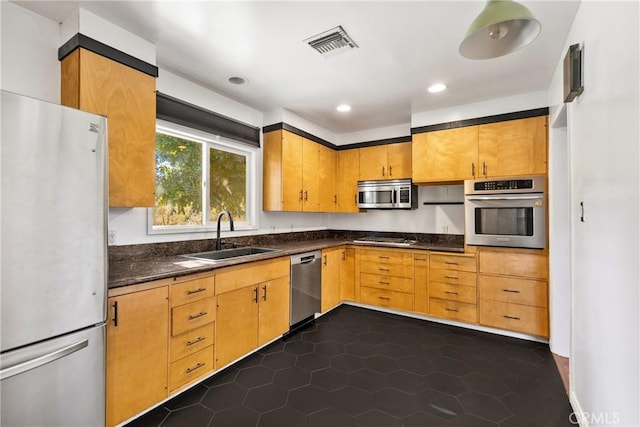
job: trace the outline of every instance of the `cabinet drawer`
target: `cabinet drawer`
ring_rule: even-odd
[[[169,382],[170,392],[213,371],[214,367],[214,347],[210,346],[198,352],[174,362],[170,364],[169,373]]]
[[[209,298],[172,308],[172,336],[177,336],[189,330],[202,326],[215,320],[216,304],[216,297]]]
[[[438,282],[452,284],[456,284],[466,286],[476,286],[476,272],[471,272],[452,270],[448,270],[437,268],[432,268],[430,271],[430,281],[434,282]]]
[[[215,323],[210,323],[206,325],[186,332],[177,336],[171,337],[170,348],[170,361],[175,361],[201,350],[214,344],[214,327]]]
[[[485,273],[501,275],[516,276],[544,280],[548,280],[548,257],[546,253],[531,252],[493,251],[491,250],[481,250],[479,256],[480,273]]]
[[[214,286],[215,280],[214,276],[209,276],[172,285],[171,288],[171,296],[170,298],[172,307],[214,296],[215,294],[215,288]]]
[[[264,282],[285,276],[290,275],[290,260],[288,256],[285,258],[278,258],[273,260],[257,261],[221,269],[216,272],[217,294],[223,293]]]
[[[431,253],[430,258],[430,268],[454,270],[472,272],[477,272],[476,260],[475,256],[449,254]]]
[[[381,264],[392,264],[409,266],[413,266],[413,254],[408,251],[375,250],[367,250],[365,249],[361,251],[361,265],[368,264],[376,265]]]
[[[429,298],[429,306],[430,314],[434,316],[471,323],[477,323],[477,305],[466,303],[435,298]]]
[[[361,285],[363,286],[409,293],[413,293],[413,280],[410,278],[397,277],[375,274],[361,273]]]
[[[435,282],[430,282],[429,291],[429,297],[457,301],[473,304],[476,304],[477,298],[476,287],[464,286]]]
[[[360,267],[360,272],[366,273],[399,277],[412,278],[413,268],[412,264],[392,263],[373,261],[367,261],[365,262],[361,262]]]
[[[517,304],[513,304],[497,301],[493,301],[480,299],[480,323],[484,325],[489,326],[546,337],[548,337],[548,312],[546,308],[537,307],[533,307]]]
[[[548,307],[547,286],[547,282],[533,280],[499,276],[490,276],[481,274],[479,279],[480,293],[480,298],[487,300],[492,300],[531,306],[544,307]]]
[[[361,302],[368,304],[379,306],[392,308],[407,311],[413,311],[413,296],[412,294],[366,287],[362,286],[360,289]]]

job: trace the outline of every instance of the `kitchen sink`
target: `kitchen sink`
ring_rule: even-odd
[[[281,251],[279,249],[256,247],[251,246],[249,247],[244,247],[220,250],[181,255],[183,257],[187,258],[212,261],[216,261],[251,256],[260,254]]]

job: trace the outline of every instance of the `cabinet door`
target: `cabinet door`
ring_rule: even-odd
[[[263,137],[263,210],[268,211],[282,211],[284,202],[283,163],[283,130],[279,130],[265,133]]]
[[[216,355],[216,367],[221,368],[240,357],[256,348],[258,339],[258,285],[238,289],[233,291],[217,295],[216,343],[215,347]]]
[[[411,142],[404,143],[400,143],[388,145],[387,150],[388,178],[392,179],[411,178],[412,170],[412,159]]]
[[[346,300],[351,301],[355,301],[355,249],[351,248],[346,248],[341,251],[340,281],[340,291],[339,300],[342,301]]]
[[[359,179],[359,171],[360,157],[358,149],[351,149],[347,150],[342,150],[337,152],[337,192],[338,202],[337,211],[342,213],[359,212],[357,205],[357,182]]]
[[[302,171],[303,163],[303,148],[302,137],[283,130],[282,137],[282,208],[285,211],[302,211],[303,181]]]
[[[322,274],[321,311],[325,312],[339,304],[340,300],[340,270],[342,249],[333,248],[335,249],[322,250]]]
[[[428,290],[429,280],[429,271],[428,252],[418,254],[414,254],[414,311],[423,314],[429,314],[428,306],[429,294]]]
[[[318,144],[318,176],[317,180],[319,184],[319,206],[318,210],[321,212],[336,212],[337,208],[337,202],[336,179],[337,172],[336,167],[336,152],[332,149]]]
[[[156,109],[155,78],[151,76],[87,50],[79,48],[62,61],[62,104],[108,117],[109,185],[109,206],[118,207],[153,207],[155,203],[155,139]]]
[[[290,296],[290,285],[289,276],[284,276],[258,285],[259,297],[258,347],[280,336],[289,330]]]
[[[430,132],[413,135],[412,152],[413,171],[412,176],[414,182],[437,182],[460,181],[473,178],[479,175],[477,162],[478,152],[478,125],[453,129]]]
[[[302,137],[303,155],[302,178],[303,188],[303,211],[308,212],[318,212],[319,204],[320,199],[319,194],[320,185],[319,180],[319,145],[312,141]]]
[[[166,398],[167,394],[168,362],[168,330],[169,324],[168,289],[166,286],[145,291],[128,294],[108,299],[109,309],[106,344],[106,422],[107,426],[113,426]]]
[[[360,159],[359,164],[359,180],[373,180],[388,179],[387,159],[387,145],[382,145],[378,146],[359,148],[359,155]]]
[[[489,124],[479,126],[479,142],[478,146],[480,171],[479,175],[486,177],[504,177],[522,175],[547,174],[547,116],[530,118]]]

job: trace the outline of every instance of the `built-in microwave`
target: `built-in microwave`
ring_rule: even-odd
[[[363,209],[413,209],[417,208],[417,189],[410,179],[403,180],[358,181],[358,208]]]
[[[475,180],[465,181],[464,187],[465,197],[465,239],[467,244],[472,245],[529,248],[545,249],[547,240],[546,222],[545,177],[538,176],[529,178],[519,178],[504,180]]]

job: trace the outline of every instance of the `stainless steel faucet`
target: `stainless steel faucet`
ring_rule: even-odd
[[[232,216],[229,211],[225,210],[224,210],[219,213],[217,218],[217,222],[216,241],[215,250],[221,250],[221,240],[220,236],[221,230],[221,219],[225,214],[228,216],[230,224],[230,231],[234,231],[234,224]]]

